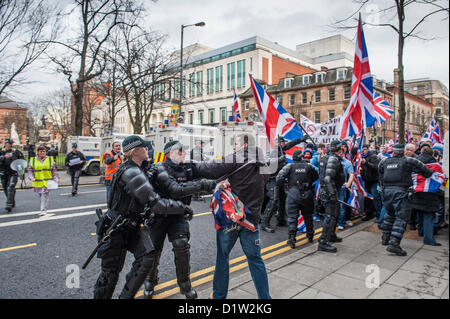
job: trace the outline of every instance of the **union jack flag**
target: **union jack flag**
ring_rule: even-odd
[[[441,165],[437,163],[433,163],[429,164],[424,164],[433,171],[432,177],[426,178],[419,174],[415,173],[410,176],[412,176],[414,191],[417,192],[430,192],[435,193],[439,191],[441,185],[445,186],[447,179],[444,173]]]
[[[353,207],[357,208],[356,209],[352,209],[352,214],[355,215],[359,215],[359,211],[358,210],[360,207],[358,199],[358,195],[356,186],[352,184],[350,196],[347,202],[347,203]]]
[[[368,54],[361,22],[361,15],[359,19],[356,45],[355,50],[353,74],[352,78],[351,95],[350,102],[343,116],[343,120],[340,139],[344,139],[342,138],[353,136],[359,133],[363,128],[373,126],[377,120],[376,112],[374,107],[373,96],[373,81],[370,70]]]
[[[393,108],[377,93],[379,92],[374,91],[373,94],[373,99],[374,107],[376,112],[376,116],[378,127],[380,127],[382,123],[384,123],[388,117],[390,117],[394,112]]]
[[[431,141],[434,143],[443,143],[442,138],[440,126],[439,122],[436,121],[436,123],[435,127],[432,132],[431,137]]]
[[[237,95],[235,89],[234,90],[234,98],[232,110],[233,120],[236,122],[240,122],[241,120],[241,116],[240,114],[238,100]]]
[[[436,125],[436,120],[433,118],[432,118],[428,128],[421,140],[422,141],[431,140],[432,136],[432,133]]]
[[[269,94],[255,81],[251,75],[249,75],[254,97],[255,99],[257,108],[261,119],[265,126],[267,138],[271,147],[275,147],[276,137],[279,136],[283,137],[286,141],[290,141],[302,137],[303,133],[296,121],[294,117],[283,108],[282,105]],[[295,150],[302,148],[298,145],[285,152],[288,161],[292,161],[292,155]]]
[[[297,231],[301,233],[305,233],[306,231],[306,226],[304,220],[303,215],[300,215],[298,219],[297,230]]]

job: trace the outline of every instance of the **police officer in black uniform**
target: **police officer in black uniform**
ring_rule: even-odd
[[[321,160],[319,164],[320,192],[320,200],[325,209],[325,214],[323,222],[323,229],[322,234],[319,240],[318,250],[328,252],[337,252],[337,248],[330,244],[334,242],[340,242],[343,240],[336,236],[335,230],[339,213],[338,193],[345,181],[344,169],[341,163],[341,141],[333,140],[330,145],[330,151]]]
[[[134,254],[135,260],[130,271],[126,277],[126,283],[119,297],[132,299],[143,283],[147,274],[154,262],[154,247],[151,240],[148,227],[141,227],[147,217],[151,214],[173,214],[181,216],[192,213],[192,209],[178,201],[160,198],[151,185],[148,174],[141,168],[143,161],[148,160],[147,147],[148,143],[137,136],[128,136],[122,144],[127,160],[119,166],[112,180],[110,195],[108,199],[109,209],[102,217],[97,224],[97,233],[100,239],[104,236],[106,231],[117,217],[121,216],[117,229],[100,247],[97,255],[101,260],[101,272],[94,289],[94,299],[108,299],[112,297],[120,272],[124,265],[127,249]]]
[[[78,190],[79,178],[81,174],[83,166],[86,161],[83,153],[77,150],[77,144],[73,142],[72,147],[72,152],[68,153],[65,159],[65,164],[68,168],[68,172],[71,177],[72,192],[72,196],[76,195]]]
[[[388,246],[386,250],[400,256],[406,256],[407,254],[400,246],[400,242],[403,236],[409,216],[408,198],[414,191],[411,189],[412,183],[411,173],[418,173],[427,178],[431,176],[433,171],[427,167],[420,161],[412,157],[404,157],[404,144],[396,144],[393,148],[394,153],[392,158],[384,158],[380,163],[378,168],[382,192],[383,201],[386,211],[383,222],[382,239],[382,244]]]
[[[276,178],[276,183],[278,187],[282,188],[286,178],[287,180],[288,190],[286,202],[286,208],[288,219],[288,245],[294,249],[296,240],[297,228],[297,223],[300,209],[305,222],[307,237],[310,242],[312,242],[314,234],[313,214],[314,208],[314,183],[318,178],[318,174],[314,167],[303,159],[302,151],[296,150],[293,154],[293,160],[295,161],[284,166],[278,174]]]
[[[5,149],[0,151],[0,177],[3,190],[6,196],[6,211],[9,212],[15,207],[15,187],[17,183],[18,179],[18,172],[10,168],[10,164],[15,160],[20,159],[24,159],[23,153],[18,150],[13,150],[12,146],[13,146],[13,139],[5,139]]]
[[[270,157],[273,159],[278,158],[278,164],[276,172],[270,175],[265,187],[266,196],[268,200],[261,218],[261,229],[270,233],[274,233],[274,229],[270,227],[270,220],[274,212],[278,210],[277,221],[277,226],[286,226],[286,214],[285,207],[286,195],[284,187],[278,188],[276,185],[276,177],[281,169],[286,165],[286,158],[285,160],[286,151],[300,143],[306,141],[307,137],[305,136],[286,143],[283,137],[279,136],[277,139],[278,144],[276,148],[271,152]]]
[[[193,299],[197,298],[197,292],[191,287],[190,274],[190,246],[189,242],[190,234],[188,220],[182,216],[156,216],[149,224],[152,240],[155,247],[154,256],[154,262],[144,284],[144,294],[146,298],[151,298],[154,292],[154,288],[158,282],[158,266],[166,235],[172,244],[173,248],[177,280],[181,293],[185,295],[187,299]],[[195,165],[191,163],[184,163],[187,147],[176,141],[171,141],[166,144],[164,148],[164,152],[166,156],[165,162],[160,162],[155,165],[155,171],[154,180],[155,189],[162,198],[169,198],[178,200],[187,205],[191,204],[192,195],[201,191],[211,192],[215,187],[214,181],[203,179],[198,181],[198,173]]]

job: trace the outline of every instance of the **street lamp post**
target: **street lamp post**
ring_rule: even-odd
[[[197,26],[201,27],[205,26],[205,22],[198,22],[198,23],[186,25],[181,25],[181,41],[180,60],[180,86],[179,90],[180,94],[179,105],[179,114],[181,115],[182,100],[183,94],[183,38],[184,28],[191,26]]]

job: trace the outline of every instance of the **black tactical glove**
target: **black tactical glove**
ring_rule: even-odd
[[[215,181],[213,180],[202,179],[200,182],[201,182],[201,188],[203,191],[210,192],[214,190],[216,185]]]
[[[184,209],[185,217],[188,221],[192,220],[193,216],[193,212],[192,208],[186,205],[185,205]]]
[[[300,142],[301,143],[302,142],[306,142],[309,138],[309,136],[305,135],[301,137]]]

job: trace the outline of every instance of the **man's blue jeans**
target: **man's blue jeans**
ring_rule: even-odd
[[[346,225],[346,206],[342,204],[340,204],[340,209],[337,224],[339,226],[345,227]],[[348,192],[347,188],[343,187],[340,188],[338,195],[338,199],[344,202],[348,201],[347,200],[347,196]]]
[[[375,214],[378,219],[380,217],[382,208],[381,195],[377,188],[377,184],[375,181],[374,183],[368,184],[369,188],[365,190],[368,192],[373,196],[373,205],[375,210]]]
[[[259,299],[271,299],[269,288],[267,272],[261,254],[260,238],[259,225],[257,225],[255,233],[243,227],[239,229],[225,232],[220,228],[216,233],[216,239],[217,249],[216,262],[213,283],[213,299],[225,299],[227,295],[229,282],[229,255],[237,240],[239,238],[243,250],[247,258],[250,271]]]
[[[417,210],[417,224],[418,232],[419,236],[424,236],[423,243],[428,245],[432,245],[436,244],[436,241],[434,237],[434,227],[435,213],[433,212],[428,212],[420,210]]]

